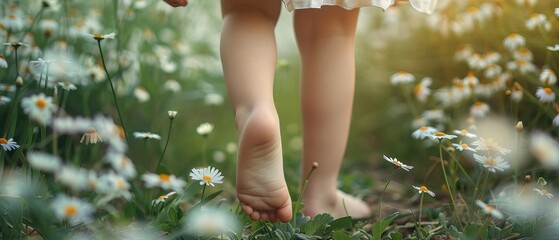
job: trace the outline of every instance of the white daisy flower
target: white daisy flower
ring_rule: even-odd
[[[8,63],[5,58],[4,56],[0,55],[0,68],[6,68],[8,67]]]
[[[161,139],[160,135],[149,132],[134,132],[133,135],[135,138],[142,139],[154,139],[159,140]]]
[[[435,197],[435,193],[430,190],[425,186],[423,185],[419,187],[413,186],[412,184],[412,187],[416,189],[417,191],[418,189],[418,193],[421,194],[426,193],[433,197]]]
[[[511,152],[511,150],[506,148],[501,147],[494,139],[490,138],[487,139],[481,138],[471,143],[473,144],[470,144],[476,147],[474,148],[479,151],[483,151],[498,152],[503,155],[507,154]]]
[[[484,102],[480,101],[476,101],[470,108],[470,115],[474,117],[481,118],[482,118],[487,115],[487,114],[490,110],[490,109],[489,105]]]
[[[241,231],[243,225],[238,220],[236,216],[229,211],[223,209],[212,207],[203,207],[196,209],[187,215],[184,222],[183,229],[190,234],[197,236],[209,237],[226,235],[228,233]]]
[[[454,130],[453,133],[459,135],[470,138],[475,138],[478,136],[475,134],[470,132],[466,129],[463,129],[459,130]]]
[[[462,45],[464,46],[458,47],[460,48],[456,51],[454,56],[455,60],[460,61],[465,61],[471,57],[474,53],[474,52],[473,48],[469,45]]]
[[[489,64],[485,70],[484,72],[484,76],[489,79],[492,79],[498,77],[502,74],[502,67],[496,64]]]
[[[149,101],[150,97],[150,95],[145,88],[139,86],[134,89],[134,95],[139,102],[142,103]]]
[[[545,189],[534,188],[533,190],[537,192],[539,195],[549,197],[547,198],[552,198],[554,195]]]
[[[390,81],[392,85],[396,85],[410,83],[414,81],[415,81],[415,77],[411,74],[407,72],[401,71],[394,74],[390,77]]]
[[[467,76],[463,78],[463,84],[471,89],[472,89],[479,84],[479,79],[475,76],[474,72],[470,71],[471,72],[468,72]]]
[[[0,105],[4,105],[10,102],[12,100],[8,97],[4,96],[0,96]]]
[[[110,163],[113,169],[119,174],[129,179],[135,177],[137,173],[135,166],[131,159],[125,155],[121,153],[109,153],[105,156],[105,160]]]
[[[16,149],[20,147],[13,139],[13,138],[8,139],[2,138],[0,138],[0,145],[4,151],[11,151]]]
[[[34,120],[43,125],[50,123],[53,113],[56,111],[57,107],[53,102],[52,97],[48,97],[43,93],[36,95],[31,95],[33,96],[23,98],[21,101],[22,108],[25,113],[29,115],[30,118]]]
[[[399,161],[395,158],[391,158],[384,155],[383,154],[383,158],[389,162],[392,163],[395,169],[401,168],[406,171],[411,171],[409,170],[413,169],[413,166],[406,165]]]
[[[502,219],[504,217],[502,213],[493,206],[485,203],[483,201],[479,200],[477,200],[476,203],[484,212],[485,214],[489,214],[498,219]]]
[[[530,30],[541,29],[548,31],[552,30],[551,29],[551,25],[549,21],[547,20],[547,16],[543,14],[539,13],[533,13],[530,17],[525,23],[526,27]]]
[[[84,141],[86,145],[89,144],[95,144],[98,142],[103,142],[103,140],[99,134],[97,132],[95,128],[89,127],[91,128],[88,128],[86,132],[85,132],[80,140],[80,143],[84,143]]]
[[[555,8],[555,11],[554,12],[557,17],[559,17],[559,8]]]
[[[431,136],[438,131],[436,128],[429,126],[422,126],[420,127],[412,133],[412,137],[416,139],[424,139]]]
[[[170,119],[174,119],[176,116],[178,112],[176,111],[168,111],[168,116]]]
[[[419,84],[416,85],[414,89],[414,93],[417,100],[421,102],[425,102],[431,93],[431,89],[429,87],[432,83],[432,79],[428,77],[426,77],[422,79]]]
[[[55,172],[59,170],[62,166],[62,160],[60,157],[46,153],[40,152],[31,152],[27,154],[27,159],[30,165],[34,168],[42,171],[49,172]]]
[[[165,195],[161,195],[157,198],[153,200],[152,201],[152,205],[154,205],[165,202],[168,198],[176,194],[178,192],[173,191],[171,192],[170,192]]]
[[[221,94],[217,93],[208,93],[205,95],[204,102],[205,104],[211,106],[219,106],[223,104],[224,100],[223,96]]]
[[[552,46],[547,46],[547,49],[551,51],[559,51],[559,44],[556,44]]]
[[[431,135],[432,140],[433,139],[440,140],[446,139],[449,140],[453,139],[457,137],[456,135],[447,134],[443,132],[439,131],[438,131]]]
[[[535,158],[539,160],[545,167],[549,167],[559,169],[559,143],[552,137],[546,133],[537,131],[532,133],[530,139],[530,149]]]
[[[506,63],[507,69],[512,71],[517,70],[521,73],[524,74],[529,73],[536,72],[537,69],[535,65],[531,62],[521,59],[517,59],[517,60]]]
[[[196,130],[199,135],[203,136],[207,136],[212,133],[212,132],[214,128],[213,124],[209,123],[205,122],[207,123],[202,123],[202,124],[198,126]]]
[[[482,54],[474,53],[467,59],[467,62],[470,69],[479,70],[484,69],[486,68],[488,64],[485,59],[480,55]]]
[[[17,89],[15,84],[0,84],[0,91],[11,92],[15,92],[16,90]],[[1,54],[0,56],[0,61],[1,59]],[[20,77],[19,77],[17,78],[22,78]]]
[[[114,32],[107,34],[102,35],[104,34],[85,34],[85,36],[91,37],[96,40],[99,41],[106,39],[114,39],[116,37],[116,33]]]
[[[72,166],[63,166],[60,170],[56,172],[56,180],[69,187],[75,191],[79,191],[84,190],[88,188],[88,179],[87,172]]]
[[[477,152],[475,149],[471,148],[468,144],[464,143],[460,142],[462,143],[456,144],[458,143],[452,143],[453,146],[457,149],[462,152],[466,151]]]
[[[49,204],[54,211],[56,216],[61,220],[66,220],[73,225],[90,221],[92,217],[94,211],[94,207],[89,203],[85,201],[73,197],[69,197],[65,195],[59,195]]]
[[[501,56],[498,52],[492,51],[487,51],[484,56],[485,61],[489,64],[491,64],[495,65],[501,60]]]
[[[542,83],[546,86],[553,85],[555,85],[557,81],[557,77],[555,73],[552,69],[546,68],[541,71],[539,78]]]
[[[147,173],[143,174],[141,178],[145,182],[145,186],[148,188],[159,187],[163,189],[169,190],[173,190],[179,192],[181,192],[184,187],[186,184],[186,182],[180,178],[176,177],[177,176],[166,174],[162,174]]]
[[[526,47],[522,47],[517,49],[513,52],[513,56],[515,60],[523,60],[529,62],[530,62],[533,60],[534,56],[532,52],[527,48]]]
[[[552,103],[555,101],[556,95],[553,90],[549,87],[538,87],[536,91],[536,95],[541,103]]]
[[[63,81],[65,82],[58,82],[57,84],[64,90],[69,91],[76,90],[77,88],[74,84],[68,81]]]
[[[520,102],[522,100],[523,96],[523,90],[521,86],[521,85],[516,82],[515,82],[511,92],[511,99],[516,102]]]
[[[526,42],[525,38],[522,36],[516,33],[513,33],[509,35],[503,40],[503,45],[510,51],[516,50],[517,48],[525,46]]]
[[[559,113],[553,118],[552,122],[553,126],[557,126],[555,127],[559,126]]]
[[[503,171],[509,168],[510,168],[510,164],[507,161],[500,157],[487,157],[482,155],[474,154],[473,156],[476,162],[480,163],[483,167],[487,168],[490,172],[496,173],[496,170]]]
[[[98,182],[96,186],[97,191],[102,193],[107,194],[111,197],[109,198],[116,197],[122,197],[129,201],[132,197],[132,194],[130,192],[130,183],[122,176],[115,173],[111,171],[111,172],[103,174],[98,177]]]
[[[215,184],[219,184],[223,183],[222,181],[223,177],[218,169],[209,166],[207,167],[198,169],[194,168],[189,175],[193,180],[200,181],[200,185],[208,185],[215,186]]]
[[[182,88],[179,82],[175,80],[171,79],[169,80],[167,80],[164,84],[164,89],[173,92],[177,92],[181,91]]]

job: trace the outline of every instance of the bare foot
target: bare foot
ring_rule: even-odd
[[[363,218],[371,216],[371,209],[365,202],[355,197],[338,190],[335,194],[321,194],[321,196],[312,196],[306,195],[303,199],[304,206],[303,211],[304,214],[312,217],[322,213],[329,213],[335,218],[350,216],[354,218]]]
[[[277,221],[288,222],[292,217],[292,210],[291,201],[286,183],[284,177],[282,155],[279,128],[279,123],[276,112],[261,108],[253,111],[244,119],[238,119],[240,124],[239,133],[239,146],[237,172],[237,196],[244,212],[250,216],[252,220]]]

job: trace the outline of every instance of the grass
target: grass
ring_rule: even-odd
[[[126,2],[120,1],[82,2],[64,1],[8,1],[1,6],[2,26],[0,36],[4,42],[0,59],[8,65],[0,71],[0,239],[140,238],[191,239],[503,239],[544,238],[557,235],[558,227],[555,197],[559,154],[556,91],[557,51],[549,48],[558,43],[559,17],[551,0],[521,6],[513,2],[473,1],[449,4],[440,0],[439,10],[433,15],[418,14],[405,4],[384,13],[374,8],[362,9],[357,41],[357,84],[351,132],[339,187],[346,192],[364,197],[376,214],[366,219],[338,218],[323,213],[311,219],[300,213],[305,202],[295,201],[295,218],[289,223],[254,222],[242,213],[235,199],[235,178],[236,132],[222,77],[218,48],[220,19],[217,2],[198,1],[183,9],[165,8],[164,2]],[[298,60],[283,46],[276,76],[277,107],[281,118],[285,172],[292,200],[301,195],[299,187],[301,143],[300,115],[298,105]],[[191,170],[214,166],[224,178],[213,185],[203,185],[189,177]],[[525,44],[514,49],[508,49],[504,42],[520,34]],[[99,41],[84,34],[106,34],[116,32],[116,38]],[[393,78],[404,74],[414,77],[410,82],[392,84]],[[383,160],[383,155],[414,168],[404,172],[397,163]],[[201,135],[196,129],[204,123],[211,123],[213,129]],[[412,137],[424,125],[436,130]],[[424,196],[430,190],[435,196]]]

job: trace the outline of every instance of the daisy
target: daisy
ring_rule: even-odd
[[[384,155],[383,154],[383,158],[389,162],[392,163],[395,169],[401,168],[406,171],[411,171],[409,170],[413,169],[413,166],[406,165],[399,161],[395,158],[391,158]]]
[[[92,143],[90,144],[95,144],[98,142],[103,142],[103,140],[99,134],[97,132],[95,128],[89,127],[91,128],[88,128],[86,132],[85,132],[80,140],[80,143],[84,143],[84,141],[86,145]]]
[[[173,191],[165,195],[161,195],[157,198],[153,200],[152,201],[152,205],[154,205],[165,202],[168,198],[176,194],[176,193],[177,192]]]
[[[178,112],[176,111],[168,111],[168,116],[170,119],[174,119],[176,116]]]
[[[21,100],[21,104],[24,112],[29,115],[30,118],[38,122],[43,125],[50,123],[52,115],[57,108],[53,101],[52,97],[48,97],[43,92],[37,95],[33,95],[29,97],[26,97]]]
[[[485,116],[490,110],[490,109],[489,105],[484,102],[478,101],[476,101],[470,108],[470,115],[474,117],[481,118]]]
[[[200,185],[208,185],[215,186],[215,184],[219,184],[223,183],[222,181],[223,177],[218,169],[209,166],[207,167],[198,169],[194,168],[189,175],[193,180],[200,181]]]
[[[471,57],[474,53],[474,52],[473,48],[469,45],[462,45],[464,46],[460,46],[457,51],[456,51],[454,56],[455,60],[460,61],[465,61]]]
[[[7,68],[8,66],[8,64],[4,56],[2,55],[0,55],[0,68]]]
[[[390,81],[392,85],[396,85],[410,83],[414,81],[415,81],[415,77],[411,74],[407,72],[401,71],[394,74],[390,77]]]
[[[462,143],[456,144],[458,143],[452,143],[453,146],[460,151],[465,152],[463,151],[469,150],[467,151],[478,152],[475,149],[471,148],[468,144],[464,143],[460,142]]]
[[[546,86],[553,85],[557,82],[557,77],[555,73],[552,69],[546,68],[541,71],[539,78],[542,83]]]
[[[557,126],[555,127],[559,126],[559,113],[553,118],[552,122],[553,126]]]
[[[417,100],[421,102],[425,102],[430,94],[431,94],[431,89],[429,89],[429,87],[432,83],[432,79],[427,77],[426,77],[422,79],[420,83],[416,85],[414,89],[414,93],[416,97]]]
[[[134,89],[134,95],[139,102],[142,103],[149,101],[150,97],[150,95],[145,88],[139,86]]]
[[[2,138],[0,138],[0,145],[4,151],[11,151],[16,149],[20,147],[17,143],[18,142],[13,141],[13,138],[8,139]]]
[[[213,124],[209,123],[205,122],[207,123],[202,123],[202,124],[198,126],[196,130],[199,135],[204,136],[204,137],[209,135],[213,130],[214,127]]]
[[[550,87],[538,87],[536,91],[536,95],[541,103],[551,103],[555,101],[556,94],[554,92]]]
[[[0,91],[11,92],[15,92],[16,90],[16,85],[14,84],[0,84]],[[19,76],[18,78],[20,78]],[[17,82],[17,79],[16,80]]]
[[[550,31],[551,29],[551,25],[549,21],[547,19],[546,15],[539,13],[533,13],[530,17],[526,22],[525,24],[528,30],[535,30],[536,28],[541,29],[545,29],[543,30]]]
[[[483,201],[479,200],[477,200],[476,203],[484,212],[484,213],[489,214],[498,219],[502,219],[503,218],[503,214],[493,206],[485,203]]]
[[[515,50],[513,54],[514,59],[517,60],[522,60],[530,62],[533,60],[533,54],[529,49],[525,47],[521,47],[521,48]]]
[[[160,135],[149,132],[134,132],[133,134],[135,138],[144,139],[154,139],[159,140],[161,139]]]
[[[516,102],[520,102],[522,100],[523,96],[523,90],[521,86],[521,85],[516,82],[515,82],[511,92],[511,99]]]
[[[559,168],[559,143],[552,137],[548,134],[543,132],[535,132],[531,134],[530,145],[530,150],[533,155],[537,159],[546,167],[551,167],[556,169]]]
[[[513,33],[509,35],[503,40],[503,43],[504,47],[508,49],[510,51],[512,51],[520,47],[521,47],[525,46],[526,42],[525,38],[522,36],[516,33]]]
[[[559,8],[555,8],[555,11],[554,12],[557,17],[559,17]]]
[[[77,88],[74,84],[68,81],[63,81],[65,82],[58,82],[57,84],[64,90],[69,91],[76,90]]]
[[[474,158],[476,162],[480,163],[483,167],[487,168],[490,172],[496,173],[496,170],[503,171],[509,168],[510,168],[510,164],[507,161],[500,157],[490,158],[492,157],[487,157],[482,155],[474,154]]]
[[[440,141],[444,139],[448,139],[449,140],[453,139],[457,137],[456,135],[447,134],[443,132],[439,131],[438,131],[431,135],[432,140],[433,139],[436,139]]]
[[[559,51],[559,44],[556,44],[552,46],[547,46],[547,49],[551,51]]]
[[[114,39],[116,35],[116,33],[114,32],[107,34],[102,35],[104,34],[85,34],[85,36],[89,36],[98,41],[101,41],[105,39]]]
[[[194,209],[186,216],[183,225],[183,229],[189,234],[196,236],[201,236],[205,239],[225,235],[232,232],[237,232],[242,229],[242,224],[239,222],[237,217],[229,211],[220,208],[212,207],[203,207]]]
[[[412,185],[417,191],[418,189],[418,193],[421,194],[426,193],[433,197],[435,197],[435,193],[430,190],[425,186],[421,185],[423,186],[417,187]]]
[[[462,130],[454,130],[453,133],[455,133],[455,134],[470,138],[476,138],[477,136],[476,134],[472,133],[465,129],[460,129]]]
[[[61,168],[62,164],[62,160],[60,157],[45,153],[39,152],[31,152],[27,154],[27,159],[30,165],[34,168],[47,172],[53,172],[57,171]]]
[[[517,59],[517,60],[510,62],[509,61],[506,65],[508,70],[517,70],[521,73],[524,74],[534,72],[537,70],[536,66],[531,62],[521,59]]]
[[[474,72],[470,71],[471,72],[468,72],[467,76],[463,78],[464,85],[467,86],[472,89],[479,84],[479,79],[475,76]]]
[[[130,190],[130,183],[122,176],[111,171],[111,172],[103,174],[98,177],[98,181],[95,186],[96,190],[102,193],[108,194],[109,198],[116,197],[122,197],[129,201],[132,197]]]
[[[470,69],[478,70],[486,68],[488,64],[485,59],[480,55],[482,54],[474,53],[467,59],[467,62]]]
[[[71,166],[63,166],[60,170],[56,172],[56,179],[60,182],[66,186],[70,187],[73,191],[79,191],[84,190],[88,188],[88,177],[86,172],[75,167]]]
[[[119,174],[129,179],[135,177],[137,173],[135,166],[129,157],[121,153],[109,153],[105,156],[105,160],[110,163],[113,169]]]
[[[498,152],[502,154],[503,155],[507,154],[511,152],[511,150],[506,148],[501,147],[494,139],[490,138],[487,139],[481,138],[472,143],[473,146],[477,146],[474,148],[477,150],[485,151]]]
[[[498,52],[492,51],[487,51],[484,56],[485,61],[489,64],[496,64],[501,60],[501,56]]]
[[[532,190],[536,191],[539,195],[549,197],[547,198],[552,198],[554,195],[545,189],[541,189],[535,188]]]
[[[163,189],[169,190],[173,190],[178,192],[182,191],[182,189],[186,184],[186,182],[180,178],[175,177],[177,176],[166,174],[162,174],[144,173],[141,178],[145,181],[145,186],[148,188],[159,187]]]
[[[485,70],[484,72],[484,76],[489,79],[491,79],[500,76],[502,72],[502,67],[496,64],[489,64]]]
[[[56,216],[61,220],[66,220],[74,225],[81,223],[88,222],[91,218],[94,211],[94,207],[89,203],[85,201],[73,197],[69,197],[65,195],[59,195],[51,202],[50,206],[54,211]]]
[[[224,100],[223,96],[221,94],[217,93],[209,93],[207,94],[206,94],[204,99],[204,103],[209,106],[219,106],[223,104]]]
[[[422,126],[420,127],[412,133],[412,137],[416,139],[423,139],[431,136],[438,131],[436,128],[428,126]]]
[[[173,92],[177,92],[181,91],[182,88],[179,82],[175,80],[171,79],[169,80],[167,80],[164,84],[164,89]]]

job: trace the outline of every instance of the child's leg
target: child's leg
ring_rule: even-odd
[[[273,99],[273,82],[277,55],[274,28],[280,13],[281,2],[277,0],[222,0],[223,24],[221,46],[221,55],[225,79],[227,83],[230,98],[234,108],[239,140],[239,145],[237,169],[237,196],[244,211],[253,219],[289,221],[292,215],[291,201],[284,177],[279,126],[279,122]]]
[[[320,9],[295,10],[294,21],[297,41],[301,55],[302,69],[302,110],[304,135],[303,156],[303,176],[310,171],[313,162],[319,162],[319,167],[312,175],[303,198],[305,206],[304,213],[313,216],[319,213],[328,212],[337,217],[345,216],[344,202],[347,208],[348,214],[354,217],[364,217],[369,215],[369,207],[362,201],[337,190],[337,178],[344,155],[349,130],[354,92],[355,65],[354,54],[354,39],[358,10],[347,11],[339,7],[324,7]]]

